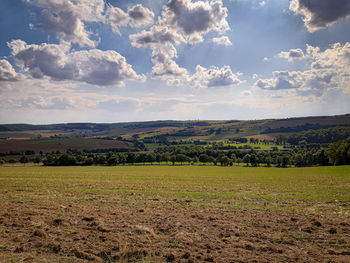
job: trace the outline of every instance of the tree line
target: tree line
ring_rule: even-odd
[[[22,155],[19,161],[24,164],[28,162],[42,163],[46,166],[98,165],[108,165],[112,166],[116,165],[153,164],[170,164],[174,165],[179,164],[187,164],[198,165],[205,164],[225,166],[243,165],[256,167],[259,166],[271,166],[284,167],[293,166],[297,167],[314,166],[339,165],[345,165],[350,164],[350,138],[329,144],[329,147],[313,148],[307,147],[308,145],[301,144],[293,148],[289,151],[282,151],[278,150],[272,151],[260,151],[252,149],[223,149],[217,146],[209,147],[195,145],[177,146],[165,146],[157,148],[154,152],[116,152],[102,153],[86,151],[69,150],[65,153],[56,152],[44,154],[41,151],[40,156],[31,157],[27,155]],[[13,164],[17,161],[13,159],[6,161]],[[5,159],[1,158],[0,163],[5,163]]]
[[[199,165],[208,164],[213,165],[228,166],[241,165],[257,167],[258,166],[267,166],[286,167],[293,166],[297,167],[314,166],[339,165],[350,164],[350,137],[349,139],[330,144],[328,148],[316,149],[309,149],[301,147],[297,147],[290,151],[257,151],[253,149],[245,150],[233,149],[235,150],[221,150],[210,147],[196,146],[175,146],[159,147],[153,152],[134,152],[122,153],[110,152],[106,154],[92,153],[87,153],[76,151],[63,154],[47,154],[42,160],[43,164],[47,166],[90,165],[133,165],[137,164],[142,165],[148,164],[149,165],[159,164],[178,165],[186,164]]]

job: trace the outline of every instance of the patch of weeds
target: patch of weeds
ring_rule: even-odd
[[[258,221],[254,220],[252,222],[252,226],[256,227],[260,226],[259,225]]]
[[[240,236],[244,237],[248,237],[249,233],[248,232],[248,227],[245,225],[241,225],[238,227],[239,233],[240,231]]]
[[[336,238],[335,236],[336,240],[336,244],[339,249],[343,248],[344,246],[345,244],[345,247],[347,243],[345,239],[344,238],[342,229],[337,229]]]
[[[13,262],[14,263],[19,262],[19,258],[16,256],[17,257],[13,257],[9,258],[10,262],[12,263]]]
[[[290,231],[290,233],[293,237],[296,240],[302,243],[304,243],[307,236],[306,232],[302,231]]]
[[[2,246],[4,245],[0,245],[0,252],[3,252],[8,250],[7,246],[6,245]]]
[[[179,248],[182,247],[182,242],[175,239],[174,238],[173,245],[175,248]]]
[[[124,244],[120,243],[118,249],[117,248],[118,254],[113,256],[109,254],[104,254],[103,257],[106,262],[113,263],[125,263],[129,262],[144,263],[149,263],[153,262],[151,254],[150,254],[145,251],[134,251],[129,249],[127,243]]]

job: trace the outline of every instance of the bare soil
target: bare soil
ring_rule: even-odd
[[[245,209],[230,210],[223,208],[207,208],[191,203],[191,200],[162,200],[158,198],[143,200],[141,196],[136,202],[126,202],[124,198],[118,195],[111,197],[96,194],[82,195],[78,196],[68,193],[63,201],[52,193],[48,193],[47,202],[42,195],[39,200],[5,200],[0,205],[0,262],[189,262],[320,262],[350,262],[350,224],[348,217],[336,216],[329,214],[305,214],[280,211]]]

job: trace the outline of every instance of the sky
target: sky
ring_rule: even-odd
[[[117,122],[163,120],[238,120],[345,114],[350,112],[350,0],[211,0],[207,1],[175,0],[0,0],[0,123],[30,123],[34,124],[80,122]]]

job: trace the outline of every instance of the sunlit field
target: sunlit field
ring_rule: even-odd
[[[350,166],[310,168],[267,168],[196,166],[121,166],[117,167],[0,167],[0,261],[13,262],[24,260],[31,262],[82,262],[86,261],[109,262],[241,262],[276,262],[306,262],[325,262],[329,260],[344,262],[350,258]],[[304,255],[298,252],[304,248]]]

